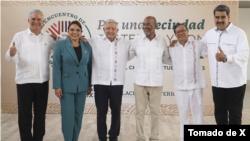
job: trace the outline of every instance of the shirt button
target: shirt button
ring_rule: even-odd
[[[79,65],[76,66],[79,67]]]
[[[76,72],[76,74],[79,74],[79,72]]]

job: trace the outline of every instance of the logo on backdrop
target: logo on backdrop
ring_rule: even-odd
[[[79,21],[82,25],[82,37],[84,34],[85,38],[91,38],[91,34],[87,26],[85,21],[79,16],[72,13],[62,12],[61,13],[57,13],[53,14],[46,18],[44,18],[44,24],[41,29],[42,29],[48,33],[50,34],[54,34],[64,36],[68,36],[68,26],[70,23],[70,22],[75,20]],[[49,62],[52,66],[53,60],[52,61],[53,56],[53,55],[52,55]],[[52,51],[49,53],[51,54],[54,52]]]

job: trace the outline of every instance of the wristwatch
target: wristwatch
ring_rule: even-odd
[[[225,54],[225,59],[224,57],[223,63],[227,62],[227,56]]]

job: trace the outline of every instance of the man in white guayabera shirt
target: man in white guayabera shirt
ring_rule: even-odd
[[[106,21],[103,29],[105,34],[104,36],[97,36],[92,38],[88,40],[92,48],[93,55],[92,66],[92,85],[94,85],[95,97],[95,101],[97,109],[97,130],[100,141],[106,141],[107,137],[106,138],[107,133],[106,116],[108,109],[108,100],[110,105],[112,117],[110,118],[112,119],[110,129],[108,133],[110,141],[117,141],[120,131],[120,117],[122,100],[123,90],[123,86],[125,82],[125,78],[126,64],[128,60],[128,52],[130,45],[130,41],[122,37],[116,37],[118,30],[118,23],[111,19]]]
[[[208,50],[208,54],[210,73],[213,95],[215,115],[215,119],[217,124],[241,124],[242,113],[243,105],[243,101],[246,87],[247,77],[247,66],[249,54],[249,46],[246,34],[243,30],[233,25],[233,23],[229,22],[230,18],[230,10],[228,6],[224,5],[218,5],[214,10],[214,20],[216,27],[208,31],[202,39],[202,40],[206,45]]]
[[[45,116],[47,105],[48,98],[49,78],[50,71],[49,64],[50,51],[54,49],[55,44],[55,40],[49,35],[45,32],[41,31],[41,28],[44,22],[42,10],[34,9],[29,12],[28,16],[28,22],[30,27],[26,30],[16,33],[5,56],[7,61],[16,63],[16,75],[15,79],[17,87],[18,103],[18,121],[21,141],[42,141],[45,133]],[[33,137],[31,132],[32,126],[32,103],[34,107]]]
[[[174,79],[174,84],[175,96],[178,107],[180,122],[180,137],[181,141],[185,140],[184,139],[184,125],[190,124],[188,119],[190,108],[191,110],[194,124],[203,124],[203,88],[206,88],[207,86],[203,75],[202,68],[200,61],[200,56],[205,56],[206,58],[207,53],[206,46],[204,46],[202,42],[189,39],[188,36],[189,31],[186,25],[178,23],[178,24],[174,26],[174,33],[178,40],[172,48],[173,43],[170,44],[169,52],[172,60],[169,60],[169,65],[173,65]]]
[[[94,86],[95,96],[95,102],[97,109],[97,131],[100,141],[107,141],[107,132],[106,117],[108,110],[108,104],[110,105],[112,117],[111,126],[109,132],[108,131],[110,141],[117,141],[120,131],[120,117],[122,100],[123,90],[123,86],[125,82],[125,78],[126,64],[129,58],[128,54],[131,43],[130,41],[122,37],[116,37],[119,30],[118,27],[118,23],[114,19],[110,19],[105,22],[103,30],[105,34],[103,37],[98,35],[92,38],[88,39],[88,41],[92,48],[92,85]],[[60,40],[66,39],[64,37],[60,37]]]
[[[130,57],[136,56],[136,64],[134,74],[134,83],[136,106],[136,128],[137,136],[136,141],[146,141],[144,134],[143,128],[144,122],[144,115],[147,108],[147,104],[149,103],[149,105],[151,116],[151,133],[149,139],[151,141],[157,141],[159,140],[158,136],[159,132],[159,119],[161,114],[160,110],[160,106],[163,86],[163,63],[167,63],[169,56],[166,41],[162,36],[156,35],[155,31],[157,24],[155,17],[149,16],[144,19],[143,24],[143,28],[144,34],[139,35],[135,37],[133,41],[131,42]]]

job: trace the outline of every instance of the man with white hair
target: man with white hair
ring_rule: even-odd
[[[116,37],[118,31],[119,31],[117,22],[111,19],[107,20],[103,29],[105,36],[100,36],[98,35],[88,40],[92,48],[93,55],[92,64],[92,85],[94,85],[95,97],[95,101],[97,109],[97,130],[100,141],[107,141],[107,133],[106,116],[108,109],[108,105],[110,106],[112,115],[111,122],[111,126],[109,132],[108,131],[110,141],[117,141],[120,131],[120,117],[122,100],[123,90],[123,86],[125,82],[125,78],[126,64],[128,60],[128,52],[130,45],[130,41],[121,37]]]
[[[45,133],[45,116],[47,105],[48,98],[49,74],[50,74],[49,67],[49,62],[50,50],[54,50],[55,40],[46,33],[40,30],[44,22],[43,17],[44,17],[43,12],[37,9],[34,9],[29,12],[28,17],[28,22],[30,27],[26,30],[16,33],[5,56],[7,61],[16,63],[16,75],[15,79],[17,87],[18,107],[18,121],[21,141],[42,141]],[[32,102],[34,106],[33,137],[31,132],[32,124]]]

